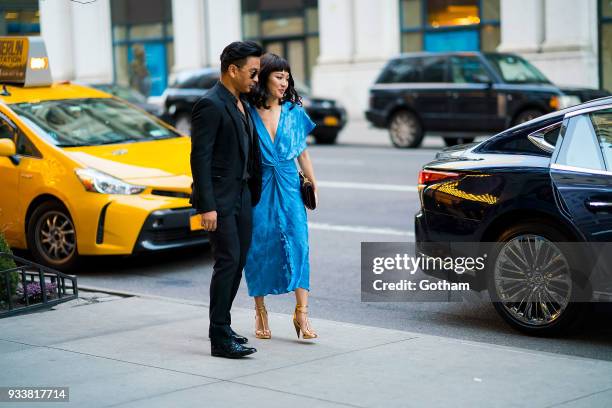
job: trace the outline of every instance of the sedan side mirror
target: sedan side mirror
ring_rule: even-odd
[[[1,139],[0,140],[0,157],[10,157],[15,155],[16,153],[16,148],[15,144],[11,139],[3,138]]]

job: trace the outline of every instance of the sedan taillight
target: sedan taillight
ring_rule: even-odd
[[[462,174],[454,172],[437,171],[424,169],[419,172],[418,181],[419,186],[426,186],[435,183],[459,178]]]

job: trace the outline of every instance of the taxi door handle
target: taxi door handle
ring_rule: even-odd
[[[34,177],[30,174],[21,174],[21,177],[27,179],[31,179]]]

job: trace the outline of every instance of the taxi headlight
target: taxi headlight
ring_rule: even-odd
[[[76,169],[75,172],[77,176],[87,191],[108,194],[124,194],[129,195],[138,194],[144,191],[145,187],[137,185],[130,184],[95,169],[87,168],[85,169]]]

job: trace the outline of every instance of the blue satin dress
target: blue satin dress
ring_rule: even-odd
[[[250,112],[255,124],[260,143],[262,155],[262,193],[261,200],[253,210],[253,226],[252,241],[244,270],[249,296],[259,296],[287,293],[298,288],[309,290],[309,257],[308,232],[306,211],[301,197],[298,171],[295,160],[307,146],[306,139],[315,125],[301,106],[285,102],[282,106],[276,134],[273,142],[256,109],[250,107]]]

